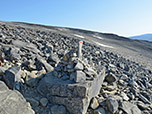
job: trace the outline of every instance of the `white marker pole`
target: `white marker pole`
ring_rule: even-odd
[[[78,57],[81,58],[82,58],[82,47],[83,41],[79,41],[78,53]]]

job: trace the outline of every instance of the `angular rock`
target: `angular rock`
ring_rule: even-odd
[[[15,66],[11,67],[7,70],[5,71],[5,75],[3,75],[3,78],[7,86],[11,89],[15,88],[15,84],[19,82],[20,82],[21,78],[20,72],[21,70],[22,69],[18,66]]]
[[[128,101],[129,99],[129,97],[125,94],[127,93],[121,92],[121,97],[122,95],[123,100]]]
[[[48,59],[49,63],[52,65],[58,64],[57,63],[61,60],[59,59],[57,54],[51,53],[51,54]]]
[[[54,76],[52,72],[49,73],[41,80],[37,89],[39,93],[43,95],[48,98],[48,100],[52,103],[57,104],[64,105],[66,108],[70,113],[79,114],[85,114],[89,105],[91,99],[96,96],[99,92],[103,81],[105,76],[105,68],[102,68],[101,72],[95,79],[91,81],[87,81],[87,79],[85,82],[75,83],[74,82],[69,80],[65,80],[65,81],[61,79]]]
[[[85,82],[86,78],[86,74],[82,71],[76,71],[75,80],[74,81],[78,83],[81,82]]]
[[[118,109],[118,105],[119,107],[117,100],[115,98],[111,97],[110,97],[108,99],[107,97],[106,104],[107,106],[109,111],[112,113],[115,113]]]
[[[67,114],[66,111],[65,107],[61,105],[55,105],[51,107],[51,113],[54,114]]]
[[[24,98],[18,91],[14,90],[9,90],[5,84],[3,83],[5,82],[0,81],[0,114],[35,114],[35,113],[28,105],[25,99]]]
[[[127,114],[141,114],[141,112],[139,108],[138,109],[137,105],[135,105],[129,102],[125,101],[123,103],[122,101],[120,108]]]
[[[40,104],[44,107],[46,107],[48,103],[48,102],[47,98],[44,98],[40,99]]]
[[[25,47],[27,44],[24,42],[20,40],[19,40],[15,39],[17,40],[12,40],[11,43],[15,46],[19,48]]]
[[[0,76],[3,75],[4,75],[6,68],[2,67],[0,67]]]
[[[77,70],[83,70],[84,68],[82,63],[78,62],[75,67],[74,69]]]
[[[94,110],[94,114],[106,114],[105,109],[101,107],[97,108],[99,109]]]
[[[49,63],[46,63],[48,62],[42,59],[39,59],[39,60],[43,65],[47,72],[53,71],[54,70],[54,66],[53,68]]]
[[[117,79],[115,75],[111,73],[105,77],[105,82],[106,80],[109,84],[110,83],[116,82]]]
[[[19,49],[15,48],[11,48],[10,51],[10,60],[14,60],[17,61],[21,59],[21,57],[19,53]]]
[[[90,106],[93,110],[94,109],[98,108],[99,104],[97,99],[94,97],[91,101]]]

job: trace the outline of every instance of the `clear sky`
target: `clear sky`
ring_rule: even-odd
[[[142,34],[147,33],[152,33],[152,0],[1,0],[0,3],[0,20],[3,21],[13,21],[26,22],[42,24],[48,25],[79,28],[97,31],[103,32],[114,33],[124,36],[130,36]]]

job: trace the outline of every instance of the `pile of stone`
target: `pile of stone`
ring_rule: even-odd
[[[10,109],[13,113],[20,114],[19,108],[15,107],[13,110],[11,106],[21,106],[20,110],[30,110],[29,113],[44,114],[69,114],[67,113],[80,114],[101,114],[148,114],[152,114],[152,71],[136,63],[113,53],[103,50],[99,47],[84,41],[82,52],[83,52],[83,58],[77,58],[77,51],[71,51],[69,50],[77,49],[79,40],[74,37],[70,37],[47,29],[35,28],[28,26],[11,25],[8,23],[0,23],[0,64],[1,62],[0,71],[0,82],[2,86],[0,88],[4,88],[4,91],[0,90],[0,110],[3,114],[6,110],[9,114]],[[12,94],[13,98],[7,97],[6,93]],[[7,107],[11,108],[5,108],[6,103],[10,103]],[[22,113],[28,114],[28,112],[24,111]],[[14,95],[19,97],[14,98]],[[31,106],[30,109],[29,102]]]
[[[105,77],[105,70],[102,66],[100,69],[100,72],[98,73],[87,64],[80,59],[81,58],[76,57],[76,53],[70,54],[74,56],[69,56],[70,51],[69,53],[65,55],[58,65],[54,69],[54,71],[47,73],[44,78],[40,81],[38,88],[38,92],[42,95],[46,97],[50,102],[51,103],[65,106],[65,109],[67,109],[67,113],[78,114],[85,114],[87,111],[91,99],[97,95],[98,95],[102,84]]]

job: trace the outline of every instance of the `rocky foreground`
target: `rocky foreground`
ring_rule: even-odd
[[[100,46],[94,45],[88,42],[84,41],[82,51],[83,55],[82,59],[77,57],[78,42],[81,40],[77,37],[72,37],[61,34],[58,32],[54,32],[48,28],[48,29],[35,28],[31,27],[25,27],[18,25],[6,23],[0,23],[0,95],[0,114],[50,114],[152,114],[152,71],[144,67],[137,63],[133,62],[113,53],[101,49]]]

